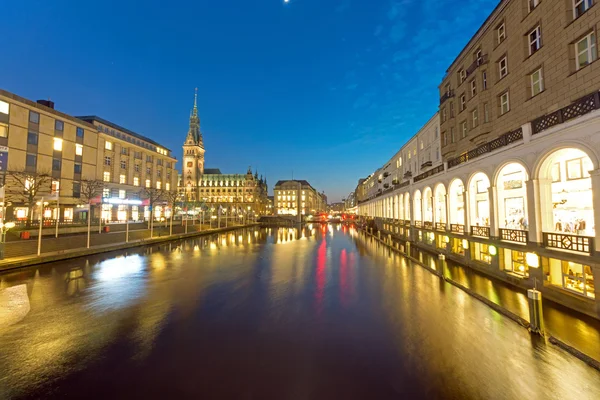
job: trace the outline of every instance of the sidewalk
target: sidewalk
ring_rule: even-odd
[[[237,225],[212,229],[207,225],[188,225],[187,234],[185,232],[185,226],[173,226],[173,235],[169,237],[169,227],[154,227],[153,237],[150,239],[150,229],[140,229],[129,232],[129,242],[125,243],[126,233],[122,232],[101,233],[93,232],[90,239],[90,249],[86,248],[87,240],[87,233],[63,235],[58,238],[42,238],[41,256],[37,256],[37,238],[5,243],[5,260],[0,260],[0,271],[48,262],[56,261],[88,255],[174,240],[206,234],[210,234],[237,229],[243,227],[255,226],[255,224]]]

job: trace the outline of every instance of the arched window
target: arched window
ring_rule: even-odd
[[[473,226],[477,226],[490,227],[490,213],[489,190],[490,182],[488,176],[484,173],[478,171],[471,179],[469,185],[469,193],[470,225]]]
[[[458,179],[454,179],[451,183],[449,187],[449,222],[453,224],[465,225],[464,214],[465,205],[464,202],[464,186],[462,180]]]
[[[521,230],[528,230],[527,209],[527,202],[526,183],[528,180],[527,172],[522,164],[516,162],[512,162],[504,166],[498,173],[496,182],[498,197],[497,201],[498,217],[498,225],[500,228]]]

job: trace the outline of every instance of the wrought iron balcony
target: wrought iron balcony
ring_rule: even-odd
[[[446,231],[446,223],[436,222],[435,227],[437,231],[444,232]]]
[[[432,161],[427,161],[423,163],[422,162],[421,167],[422,169],[425,168],[431,167],[432,165]]]
[[[433,230],[433,222],[431,221],[424,221],[423,225],[425,229],[432,230]]]
[[[470,229],[471,235],[480,237],[489,238],[490,236],[490,227],[484,226],[471,226]]]
[[[385,172],[383,175],[383,177],[387,177],[391,174],[389,172]]]
[[[410,171],[406,171],[404,175],[404,178],[407,179],[412,177],[412,172]]]
[[[436,174],[444,171],[444,165],[442,164],[430,170],[416,176],[413,180],[415,183],[422,180],[427,178]]]
[[[465,226],[462,224],[452,224],[450,225],[451,229],[451,232],[455,234],[459,234],[463,235]]]
[[[471,75],[472,73],[476,71],[478,67],[488,62],[488,56],[489,55],[485,54],[476,59],[466,70],[467,76]]]
[[[595,92],[575,100],[572,104],[553,112],[535,119],[531,122],[532,126],[532,134],[536,134],[551,127],[598,109],[600,108],[600,92]]]
[[[441,96],[440,101],[440,105],[444,103],[447,100],[452,97],[454,97],[454,90],[449,90]]]
[[[594,249],[594,238],[592,237],[558,233],[549,233],[543,232],[543,241],[544,247],[589,254],[593,253]]]
[[[389,188],[391,186],[387,183],[386,183],[383,185],[385,189]]]
[[[422,226],[422,222],[418,220],[415,220],[414,222],[414,226],[417,228],[421,228]]]
[[[525,244],[528,242],[528,231],[522,230],[510,229],[502,228],[498,230],[500,231],[500,236],[501,240]]]
[[[515,130],[504,134],[497,138],[463,154],[455,158],[448,161],[448,168],[454,167],[502,147],[506,146],[523,138],[523,132],[521,127]]]

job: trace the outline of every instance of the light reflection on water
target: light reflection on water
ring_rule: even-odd
[[[570,356],[529,336],[527,332],[461,291],[440,281],[436,276],[350,227],[312,224],[303,229],[273,228],[237,231],[126,252],[114,253],[53,264],[0,276],[0,308],[9,304],[2,295],[4,290],[18,291],[31,307],[26,313],[14,311],[13,323],[0,326],[0,398],[24,395],[49,397],[75,393],[95,397],[150,397],[173,395],[172,387],[187,388],[184,397],[225,398],[413,398],[600,398],[600,374]],[[490,287],[487,294],[501,301],[495,288]]]

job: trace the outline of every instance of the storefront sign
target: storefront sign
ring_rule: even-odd
[[[102,201],[103,203],[108,204],[129,205],[142,205],[142,201],[140,200],[129,199],[113,198],[103,198]]]

